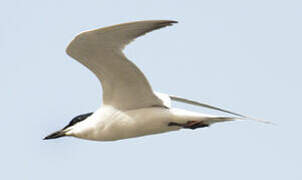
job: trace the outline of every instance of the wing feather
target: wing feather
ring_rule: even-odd
[[[154,21],[140,21],[116,25],[84,32],[76,36],[68,46],[66,50],[67,54],[81,63],[92,71],[98,78],[101,82],[103,90],[103,104],[110,105],[122,110],[126,110],[154,106],[165,106],[162,100],[155,95],[151,87],[143,73],[137,68],[135,64],[128,60],[125,56],[122,51],[124,47],[136,38],[154,30],[169,26],[177,21],[161,20],[156,20]]]

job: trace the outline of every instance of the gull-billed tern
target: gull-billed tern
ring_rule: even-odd
[[[110,141],[161,133],[183,129],[195,129],[209,126],[215,123],[235,120],[236,119],[253,119],[243,115],[209,105],[202,103],[175,96],[154,92],[143,73],[137,67],[134,63],[127,59],[122,51],[124,47],[136,38],[154,30],[169,26],[178,22],[169,20],[151,20],[147,21],[139,21],[121,24],[103,28],[83,32],[76,36],[68,46],[66,50],[67,54],[78,61],[92,71],[97,77],[102,84],[103,96],[102,106],[94,112],[80,115],[76,117],[67,125],[62,129],[47,136],[43,139],[52,139],[67,136],[71,136],[84,139],[100,141]],[[221,111],[235,115],[234,117],[217,116],[198,113],[171,107],[171,100],[192,104]]]

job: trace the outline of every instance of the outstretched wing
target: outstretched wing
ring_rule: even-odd
[[[152,21],[140,21],[116,25],[84,32],[76,36],[69,45],[66,50],[67,54],[81,63],[92,71],[98,78],[101,82],[103,90],[103,104],[110,105],[121,110],[126,110],[154,106],[160,106],[165,107],[165,106],[161,99],[155,95],[143,73],[130,61],[126,58],[122,51],[124,47],[136,38],[156,29],[162,28],[176,23],[176,21],[162,20],[156,20]]]

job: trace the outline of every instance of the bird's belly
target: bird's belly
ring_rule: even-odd
[[[169,122],[173,121],[173,116],[168,109],[160,108],[144,108],[142,109],[132,110],[124,112],[119,112],[112,116],[108,120],[99,135],[97,135],[96,140],[107,141],[117,140],[122,139],[135,137],[166,132],[181,129],[176,126],[168,126]]]

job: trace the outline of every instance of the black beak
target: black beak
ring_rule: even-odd
[[[57,131],[45,137],[43,140],[53,139],[58,138],[65,136],[66,136],[64,131],[62,130],[58,130],[60,131]]]

